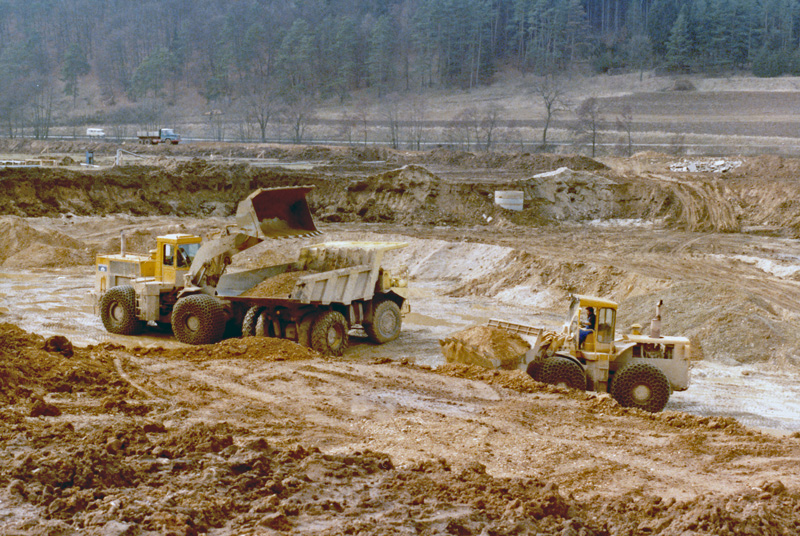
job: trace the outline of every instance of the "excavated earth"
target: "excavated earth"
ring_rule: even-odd
[[[145,158],[112,166],[115,145],[93,145],[98,168],[77,165],[83,147],[11,140],[0,153],[54,160],[55,166],[0,169],[0,535],[301,534],[791,535],[800,531],[800,420],[767,416],[752,426],[748,418],[795,388],[800,352],[800,219],[793,200],[800,197],[800,161],[767,156],[739,159],[723,173],[670,171],[674,158],[653,153],[600,161],[559,155],[495,154],[220,145],[141,148]],[[340,358],[325,357],[286,340],[232,337],[212,346],[182,346],[154,328],[139,338],[105,334],[88,300],[96,253],[119,251],[122,230],[129,251],[146,253],[157,235],[173,232],[204,234],[229,224],[237,203],[257,187],[313,185],[309,203],[323,235],[308,240],[264,243],[236,257],[231,270],[288,261],[310,240],[389,240],[409,243],[386,260],[389,267],[407,270],[412,309],[399,340],[373,347],[354,331],[352,347]],[[444,363],[437,341],[493,317],[557,326],[570,293],[598,294],[620,302],[618,326],[647,325],[658,299],[664,299],[664,333],[688,335],[694,343],[693,385],[657,415],[623,408],[606,395],[569,391],[536,382],[523,373]],[[525,210],[512,212],[493,204],[495,190],[523,190]],[[752,409],[736,404],[758,386]]]

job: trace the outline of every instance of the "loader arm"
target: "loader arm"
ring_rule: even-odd
[[[201,287],[206,293],[214,294],[213,290],[235,254],[250,248],[268,238],[296,238],[316,235],[318,232],[312,218],[306,197],[313,187],[302,186],[259,189],[240,202],[237,208],[236,219],[238,228],[230,229],[204,243],[193,259],[188,275],[187,286]]]

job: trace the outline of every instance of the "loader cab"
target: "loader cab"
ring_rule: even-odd
[[[609,300],[585,295],[573,295],[568,315],[568,322],[570,338],[573,342],[577,350],[581,351],[587,359],[596,359],[603,355],[610,355],[613,351],[615,336],[615,327],[617,304]],[[591,332],[587,335],[581,348],[577,348],[579,339],[579,331],[586,322],[586,307],[593,307],[595,314],[595,325],[591,327]]]
[[[175,284],[184,280],[184,274],[188,273],[192,262],[201,245],[201,238],[193,235],[183,234],[171,234],[157,237],[156,266],[155,278],[165,284]]]

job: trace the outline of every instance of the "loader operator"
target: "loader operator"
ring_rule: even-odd
[[[587,313],[587,317],[586,322],[583,327],[579,331],[579,348],[582,348],[585,340],[589,334],[594,332],[595,327],[596,319],[593,307],[590,306],[586,308]]]

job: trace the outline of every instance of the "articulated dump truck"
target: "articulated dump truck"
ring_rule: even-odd
[[[406,278],[392,274],[382,267],[384,252],[408,245],[400,242],[332,242],[303,247],[296,262],[232,273],[226,272],[233,256],[269,238],[304,238],[319,234],[311,216],[306,197],[311,187],[257,189],[238,205],[235,224],[205,242],[201,237],[185,234],[173,234],[156,237],[156,248],[147,255],[126,254],[123,237],[121,253],[97,256],[95,288],[96,308],[105,327],[111,334],[134,335],[141,333],[149,322],[170,329],[179,341],[190,344],[209,344],[219,341],[228,333],[286,338],[331,355],[341,355],[347,346],[349,329],[360,325],[372,341],[381,344],[395,339],[400,333],[403,315],[408,312]]]
[[[686,390],[689,385],[690,342],[687,337],[661,336],[660,300],[648,335],[642,335],[640,326],[633,325],[630,333],[615,337],[617,303],[598,297],[575,295],[561,331],[492,319],[485,325],[465,330],[439,341],[446,361],[502,369],[522,369],[537,381],[576,389],[610,393],[621,406],[637,408],[651,412],[659,412],[665,407],[672,392]],[[497,338],[498,332],[506,335]],[[590,316],[587,308],[593,309]]]

